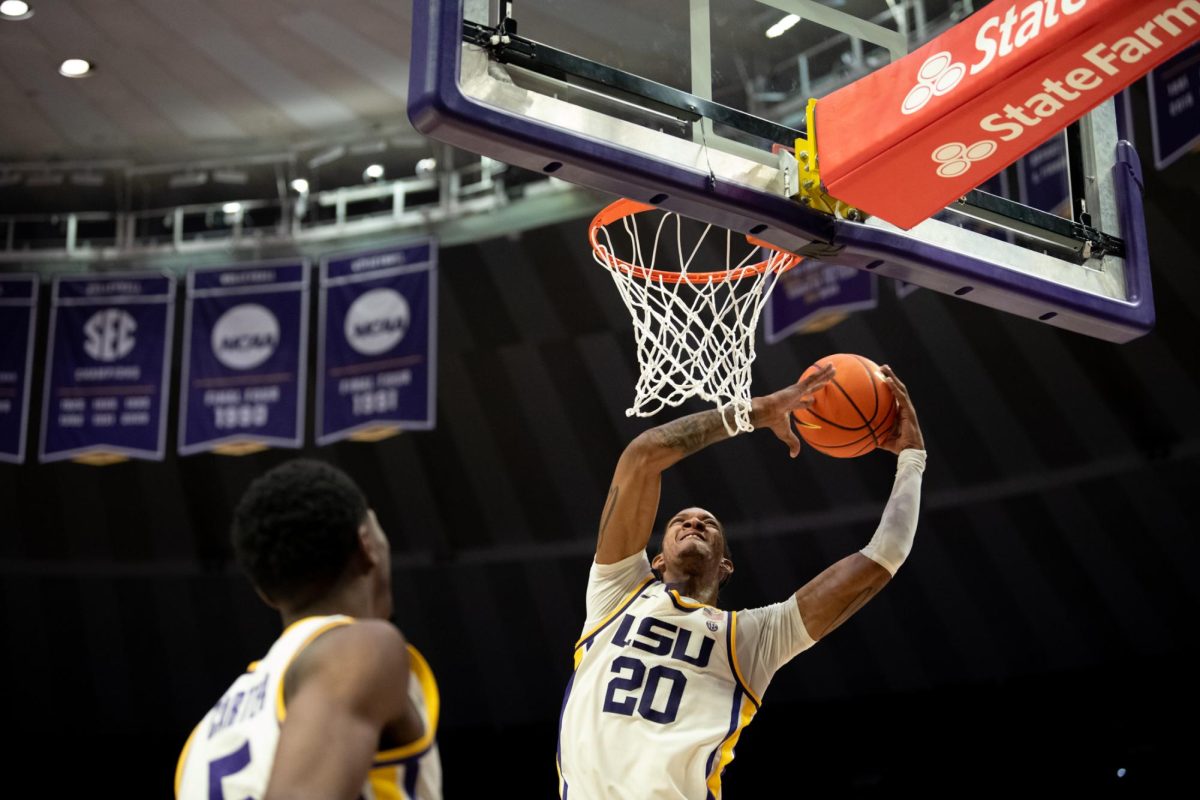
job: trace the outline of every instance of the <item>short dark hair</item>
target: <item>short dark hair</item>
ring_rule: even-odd
[[[306,459],[296,459],[273,468],[252,482],[235,509],[232,537],[236,559],[258,589],[274,602],[297,604],[312,600],[331,587],[343,571],[357,546],[358,528],[366,517],[368,508],[365,496],[351,478],[341,470],[327,463]]]

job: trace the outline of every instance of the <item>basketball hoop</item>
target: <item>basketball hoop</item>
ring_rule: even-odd
[[[717,405],[729,435],[753,429],[749,418],[751,407],[751,366],[756,356],[754,335],[762,308],[781,274],[796,265],[802,258],[746,234],[747,252],[738,259],[733,251],[745,246],[732,231],[725,231],[724,269],[694,273],[689,268],[704,245],[711,249],[717,244],[708,240],[712,225],[704,226],[688,249],[684,244],[683,219],[677,214],[629,199],[620,199],[602,210],[593,220],[588,231],[595,260],[609,271],[632,317],[640,370],[633,406],[626,411],[628,416],[653,416],[665,406],[678,406],[693,395]],[[664,250],[674,250],[675,270],[658,269],[659,245],[669,221],[675,224],[675,249],[664,243]],[[650,238],[640,233],[636,215],[651,211],[661,211],[648,252],[642,244]],[[608,227],[619,221],[628,237],[628,257],[618,256]],[[732,424],[725,410],[731,407],[734,411]],[[761,250],[766,259],[752,261]]]

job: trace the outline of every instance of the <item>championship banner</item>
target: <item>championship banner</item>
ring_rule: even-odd
[[[57,277],[53,283],[41,432],[40,461],[47,462],[68,459],[99,465],[135,458],[162,460],[165,448],[166,404],[173,329],[175,282],[171,276],[150,272]]]
[[[1019,201],[1024,204],[1068,219],[1072,218],[1068,157],[1065,135],[1059,134],[1044,142],[1017,163]]]
[[[812,259],[805,259],[795,267],[781,275],[769,298],[765,313],[764,338],[767,343],[774,344],[796,331],[807,333],[823,331],[844,320],[852,312],[876,307],[876,275],[855,268],[828,264]]]
[[[9,274],[0,276],[0,377],[0,462],[24,463],[28,423],[28,411],[34,343],[39,280],[36,275]]]
[[[308,265],[303,260],[189,270],[181,378],[178,451],[183,455],[212,451],[227,455],[244,455],[274,446],[299,449],[303,443],[308,331]]]
[[[317,444],[325,444],[347,438],[372,442],[404,429],[433,429],[435,421],[436,355],[436,250],[433,240],[423,240],[389,249],[327,258],[322,261],[318,350]]]
[[[1011,163],[1200,38],[1200,0],[997,0],[909,55],[817,101],[815,130],[821,177],[829,195],[906,229],[916,225]]]
[[[1150,101],[1152,136],[1156,169],[1162,170],[1193,149],[1200,140],[1200,44],[1187,49],[1148,75],[1148,88]]]

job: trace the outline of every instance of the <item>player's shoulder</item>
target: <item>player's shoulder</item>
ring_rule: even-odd
[[[368,619],[353,619],[324,631],[314,639],[298,654],[289,671],[289,679],[299,682],[316,673],[336,673],[340,678],[362,680],[372,683],[378,680],[390,680],[397,672],[408,669],[409,657],[406,639],[398,628],[386,620]]]
[[[336,657],[343,657],[349,654],[362,653],[372,653],[384,655],[405,655],[407,642],[401,631],[389,621],[377,619],[351,619],[345,623],[331,628],[312,641],[305,650],[320,658],[326,653]]]

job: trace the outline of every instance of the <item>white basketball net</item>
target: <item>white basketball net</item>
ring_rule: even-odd
[[[747,243],[744,238],[725,231],[725,269],[732,275],[689,280],[683,279],[713,226],[707,225],[689,252],[684,245],[679,215],[666,211],[655,228],[652,246],[643,252],[643,238],[632,215],[621,218],[632,255],[622,260],[613,245],[608,227],[599,227],[593,240],[594,259],[609,271],[632,317],[640,372],[633,406],[626,411],[627,416],[652,416],[667,406],[678,406],[693,395],[717,405],[729,435],[753,430],[750,420],[751,402],[751,366],[756,357],[755,333],[761,311],[780,275],[799,260],[795,255]],[[654,270],[661,239],[669,219],[674,221],[678,261],[666,269],[678,268],[680,278],[677,282],[649,273]],[[743,269],[766,257],[766,269]],[[736,263],[733,251],[735,247],[750,250]]]

